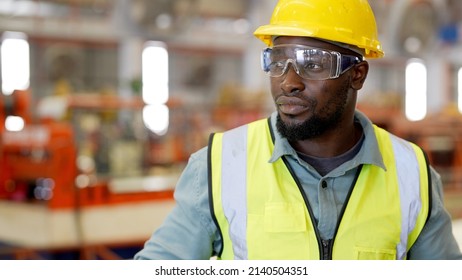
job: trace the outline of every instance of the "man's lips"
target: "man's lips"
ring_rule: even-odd
[[[276,100],[276,104],[278,107],[280,112],[287,115],[298,115],[309,109],[307,102],[301,99],[296,97],[281,96]]]

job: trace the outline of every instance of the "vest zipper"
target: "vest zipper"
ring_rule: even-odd
[[[322,247],[321,260],[332,260],[332,252],[333,244],[332,239],[327,240],[321,239]]]
[[[344,214],[355,185],[361,172],[363,165],[361,165],[363,164],[359,165],[356,172],[355,177],[351,185],[348,193],[339,216],[334,234],[332,239],[327,240],[327,244],[324,244],[324,240],[322,240],[326,250],[327,252],[328,253],[324,252],[324,256],[330,257],[325,259],[332,259],[333,257],[333,247],[335,240],[337,234]]]

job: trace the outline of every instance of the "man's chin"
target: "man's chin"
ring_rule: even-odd
[[[307,120],[298,115],[291,115],[283,114],[279,112],[278,115],[278,117],[279,121],[283,122],[285,126],[290,127],[295,126],[295,127],[302,124]]]
[[[288,119],[284,118],[285,116],[278,115],[276,125],[277,129],[281,136],[286,138],[290,141],[300,141],[305,140],[312,139],[320,135],[326,131],[327,125],[321,122],[315,118],[314,119],[306,120],[301,121],[296,119]]]
[[[290,141],[297,140],[296,131],[299,131],[301,124],[300,122],[295,119],[279,114],[281,115],[278,115],[276,126],[279,132],[283,137],[288,139]]]

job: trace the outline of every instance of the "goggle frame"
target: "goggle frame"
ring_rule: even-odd
[[[344,54],[336,51],[302,45],[296,44],[285,44],[281,45],[278,45],[271,48],[266,48],[262,50],[261,57],[261,62],[262,70],[270,76],[273,77],[281,77],[288,71],[289,61],[298,75],[304,79],[313,80],[322,80],[335,79],[347,71],[352,67],[363,60],[363,56],[359,56]],[[329,59],[331,62],[330,71],[324,72],[329,76],[313,78],[313,75],[307,75],[305,68],[301,67],[297,58],[299,57],[296,51],[302,51],[304,54],[308,51],[319,51],[330,56]],[[294,54],[291,58],[289,55],[286,59],[277,61],[272,61],[271,55],[272,55],[274,49],[285,49],[284,52],[291,49],[292,47]],[[279,62],[284,61],[284,65],[280,73],[274,74],[271,73],[271,66],[275,63],[281,63]]]

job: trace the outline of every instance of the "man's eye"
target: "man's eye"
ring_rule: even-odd
[[[285,61],[276,61],[272,63],[271,66],[271,67],[276,68],[283,68],[285,65]]]
[[[324,69],[323,65],[319,63],[312,62],[308,62],[304,64],[303,69],[311,71],[320,71]]]

